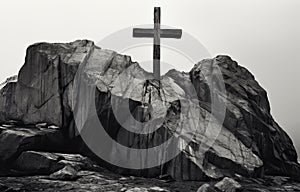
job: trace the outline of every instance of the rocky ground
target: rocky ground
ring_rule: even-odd
[[[174,191],[182,192],[197,191],[217,191],[254,191],[262,192],[275,191],[300,191],[300,183],[293,180],[287,177],[273,176],[266,176],[262,178],[246,178],[236,174],[233,179],[229,178],[207,182],[195,181],[176,181],[168,176],[157,178],[147,178],[117,174],[100,166],[95,162],[89,158],[79,154],[75,154],[56,152],[45,152],[53,147],[62,142],[63,137],[57,127],[51,126],[46,127],[46,124],[40,124],[28,126],[17,126],[14,122],[0,125],[0,141],[5,142],[5,145],[0,145],[0,149],[1,159],[7,159],[10,163],[1,167],[0,176],[0,191],[12,192],[29,191],[79,191],[83,192],[96,191],[144,192],[167,191],[173,192]]]
[[[210,186],[214,186],[216,182],[207,183],[196,181],[186,181],[182,182],[156,179],[155,178],[129,177],[115,174],[105,169],[97,168],[93,170],[78,171],[76,179],[71,181],[65,180],[55,180],[48,176],[33,176],[11,177],[0,177],[0,191],[14,192],[27,191],[25,192],[44,191],[46,192],[61,191],[92,192],[90,191],[100,192],[165,192],[169,191],[172,192],[196,192],[202,186],[202,192],[209,191],[220,191],[213,187],[207,187]],[[236,191],[249,192],[267,192],[272,191],[276,192],[285,191],[300,191],[300,183],[295,182],[285,177],[267,177],[263,179],[248,179],[244,178],[236,179],[242,186]]]

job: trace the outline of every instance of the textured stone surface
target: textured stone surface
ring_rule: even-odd
[[[58,172],[52,173],[49,177],[51,178],[49,179],[57,180],[68,181],[72,181],[78,179],[77,171],[72,167],[72,166],[68,165],[66,166],[60,170],[56,171]]]
[[[265,173],[274,174],[293,175],[298,178],[299,172],[299,166],[297,162],[297,155],[291,139],[273,119],[270,113],[270,108],[266,92],[258,83],[250,72],[246,69],[240,66],[228,56],[218,56],[211,60],[204,60],[194,67],[191,72],[193,81],[196,83],[195,87],[198,88],[197,83],[202,82],[201,77],[196,82],[198,73],[206,62],[220,66],[223,76],[226,88],[226,96],[227,94],[226,106],[227,110],[225,120],[223,124],[224,127],[235,135],[244,145],[248,147],[263,160]],[[199,97],[205,101],[209,92],[203,91],[204,95]]]
[[[53,174],[49,177],[52,179],[63,180],[72,180],[77,178],[77,171],[84,170],[92,169],[94,166],[93,162],[89,159],[78,154],[73,154],[53,153],[45,152],[29,151],[25,151],[14,161],[11,168],[20,172],[31,175],[33,174],[40,175],[46,175]]]
[[[30,151],[26,151],[21,154],[14,162],[13,168],[19,171],[25,172],[27,174],[34,174],[39,175],[50,174],[59,170],[63,168],[63,164],[59,164],[59,162],[62,158],[56,154],[41,152]]]
[[[203,134],[207,128],[205,125],[211,118],[209,110],[200,107],[196,109],[188,106],[194,103],[188,103],[189,89],[184,83],[188,85],[189,75],[175,71],[171,72],[162,78],[161,83],[162,91],[159,92],[158,84],[154,81],[144,82],[144,79],[150,78],[150,74],[145,71],[136,63],[132,63],[128,57],[117,55],[113,58],[114,52],[103,51],[100,49],[95,49],[92,55],[87,61],[84,71],[84,75],[85,79],[81,80],[97,86],[98,95],[96,95],[98,103],[96,103],[99,118],[105,130],[115,139],[121,144],[135,148],[147,148],[158,145],[166,140],[168,135],[172,133],[186,139],[180,139],[176,147],[183,153],[166,165],[167,173],[176,179],[181,179],[185,180],[194,179],[218,178],[223,176],[222,171],[217,169],[216,165],[207,164],[199,149],[195,149],[189,146],[185,147],[184,144],[191,142],[197,146],[207,140]],[[230,132],[227,128],[223,127],[215,143],[209,151],[211,158],[228,159],[228,165],[220,168],[229,170],[229,172],[242,171],[242,174],[252,173],[263,164],[259,157],[255,154]],[[122,126],[128,125],[132,130],[139,131],[137,126],[131,124],[128,116],[120,115],[123,120],[122,125],[113,118],[119,115],[115,113],[124,113],[123,109],[126,108],[127,103],[125,101],[130,98],[129,106],[132,110],[135,117],[138,106],[142,103],[153,108],[146,113],[154,120],[164,119],[163,124],[160,129],[152,134],[144,135],[140,135],[128,132]],[[82,134],[89,139],[90,146],[97,145],[96,130],[83,130]],[[78,119],[89,115],[90,102],[83,102],[80,107],[81,110],[75,115]],[[195,138],[190,139],[193,135],[192,127],[195,122],[194,116],[199,116],[199,122],[203,122],[199,124],[198,130],[199,134],[195,135]],[[125,161],[131,162],[136,158],[135,153],[127,152]],[[215,125],[210,128],[209,132],[213,133],[218,131],[218,124],[217,120],[213,120]],[[81,98],[90,98],[91,93],[87,91],[83,91],[79,94]],[[161,173],[161,169],[148,171],[149,176],[157,175]],[[112,98],[117,105],[117,112],[113,113]],[[180,111],[183,110],[184,104],[187,111],[185,115],[180,115]],[[111,158],[121,157],[116,153],[111,153]],[[144,165],[151,163],[145,159]],[[179,100],[185,102],[180,102],[181,109],[179,106]],[[192,169],[194,172],[185,172]],[[83,125],[86,122],[78,122]],[[161,158],[158,154],[156,158]],[[179,133],[178,130],[184,130]],[[195,113],[202,113],[198,115]],[[150,129],[146,127],[143,129]]]
[[[197,191],[198,192],[216,192],[216,190],[208,184],[206,184],[208,183],[204,184],[200,187],[199,188]]]
[[[55,44],[41,43],[33,45],[27,48],[25,63],[19,73],[17,82],[7,82],[6,84],[0,93],[0,121],[4,122],[12,119],[24,122],[25,123],[33,123],[46,122],[50,124],[54,124],[61,127],[64,123],[63,113],[69,114],[68,105],[67,91],[73,78],[79,64],[83,62],[93,47],[93,43],[88,41],[77,41],[67,44]]]
[[[16,126],[8,128],[4,127],[0,127],[0,160],[4,166],[8,163],[17,158],[23,151],[30,150],[54,150],[60,147],[64,140],[62,135],[59,131],[55,129],[41,128],[33,128],[14,127]]]
[[[225,178],[216,184],[215,183],[215,187],[223,192],[236,192],[239,188],[240,190],[241,186],[238,182],[231,178],[225,177]]]
[[[162,79],[162,89],[159,91],[158,84],[154,81],[143,82],[144,78],[151,78],[150,74],[143,70],[137,62],[132,62],[130,56],[125,56],[94,46],[93,42],[84,40],[63,44],[55,44],[41,43],[30,46],[27,50],[26,61],[19,73],[17,82],[9,80],[3,84],[0,93],[0,122],[6,122],[12,120],[28,124],[44,123],[62,128],[63,133],[67,139],[74,139],[78,134],[76,130],[73,115],[82,121],[76,122],[79,127],[88,125],[89,121],[84,121],[90,114],[90,101],[81,103],[73,103],[74,91],[79,82],[74,82],[74,77],[78,69],[82,69],[83,73],[79,83],[85,83],[96,88],[96,92],[89,92],[83,89],[77,93],[76,97],[89,98],[95,94],[97,115],[107,133],[114,139],[123,145],[135,148],[150,148],[163,142],[171,135],[177,136],[180,141],[176,147],[181,151],[180,155],[168,163],[150,170],[137,172],[113,168],[119,172],[153,177],[162,174],[166,174],[178,180],[206,180],[211,178],[218,179],[228,175],[232,176],[237,173],[244,176],[258,176],[264,173],[291,176],[298,179],[300,175],[300,168],[297,162],[297,155],[291,140],[275,121],[272,117],[266,91],[259,85],[252,74],[246,69],[240,66],[228,56],[220,56],[197,63],[189,73],[182,73],[175,70],[169,71]],[[121,113],[127,105],[126,100],[129,99],[129,107],[132,114],[136,119],[140,115],[137,108],[143,104],[149,107],[142,117],[143,121],[164,119],[164,123],[154,133],[146,135],[136,134],[125,130],[123,126],[127,124],[135,131],[142,131],[136,126],[132,125],[127,116],[122,116],[121,123],[116,120],[112,100],[117,104],[117,112]],[[218,98],[226,103],[226,112],[225,121],[221,124],[211,114],[211,97],[208,83],[200,73],[204,72],[213,78],[217,66],[221,70],[226,89],[226,95],[218,95]],[[207,131],[212,134],[218,131],[218,126],[221,126],[221,131],[212,147],[204,155],[198,145],[205,144],[210,135],[203,134]],[[96,130],[89,130],[83,129],[81,133],[91,138],[91,144],[97,145]],[[193,97],[192,88],[194,86],[199,104],[196,108],[188,107],[195,103],[184,102],[189,96]],[[196,114],[199,118],[198,134],[192,137],[194,118]],[[110,158],[120,158],[111,146],[97,146],[103,150],[112,151]],[[137,156],[128,152],[127,157],[129,161]],[[213,125],[208,131],[206,125],[210,119]],[[0,133],[0,143],[6,143],[6,136],[2,137]],[[185,106],[187,113],[181,117],[180,113]],[[179,139],[177,129],[183,130]],[[73,114],[72,107],[77,109]],[[10,159],[11,155],[3,159]],[[3,133],[9,132],[6,128]],[[156,160],[161,160],[159,155]],[[145,159],[145,164],[150,163]]]
[[[63,181],[50,179],[49,176],[9,177],[0,177],[0,190],[30,192],[42,191],[49,192],[57,191],[84,192],[106,192],[110,191],[119,192],[129,190],[134,188],[149,191],[154,188],[160,188],[172,192],[196,192],[203,184],[203,182],[195,181],[187,181],[181,182],[177,181],[169,182],[152,178],[146,178],[136,177],[134,178],[121,176],[110,172],[106,170],[80,171],[78,173],[79,178],[74,181]],[[291,192],[300,191],[300,184],[290,180],[283,183],[279,184],[273,180],[273,176],[268,178],[260,179],[252,179],[242,178],[242,180],[238,182],[242,185],[241,192]],[[213,188],[215,182],[204,184],[207,186],[212,186],[208,192],[217,192]],[[275,179],[279,181],[279,178]]]

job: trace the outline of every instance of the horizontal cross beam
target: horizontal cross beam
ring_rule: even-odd
[[[182,30],[180,29],[160,29],[160,37],[163,38],[173,38],[180,39],[182,35]],[[133,31],[133,37],[142,38],[148,37],[149,38],[153,38],[154,36],[154,29],[135,28],[134,28]]]

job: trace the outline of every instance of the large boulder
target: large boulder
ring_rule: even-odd
[[[84,40],[63,44],[55,44],[43,43],[33,45],[28,48],[25,63],[19,73],[17,82],[7,82],[0,92],[0,121],[16,120],[25,123],[33,123],[44,122],[61,127],[68,138],[75,138],[80,133],[83,138],[88,138],[87,145],[95,151],[106,154],[111,162],[134,162],[139,157],[131,150],[120,150],[113,144],[99,145],[99,136],[103,135],[99,127],[94,124],[99,119],[103,128],[113,140],[124,146],[139,149],[152,148],[161,144],[171,137],[177,141],[170,147],[165,149],[170,153],[174,150],[180,152],[175,158],[154,168],[143,171],[129,171],[125,168],[123,173],[137,173],[146,176],[157,176],[163,174],[170,174],[174,179],[193,180],[201,180],[231,176],[237,173],[246,176],[257,176],[266,173],[292,176],[296,178],[300,177],[300,167],[297,161],[297,155],[291,139],[272,118],[266,91],[259,85],[252,74],[246,69],[240,66],[228,56],[218,56],[212,59],[207,59],[197,63],[189,73],[180,72],[172,70],[162,77],[160,82],[152,79],[152,75],[141,68],[138,63],[132,62],[130,57],[118,54],[113,51],[101,49],[89,41]],[[209,88],[216,78],[215,72],[219,68],[227,93],[212,92]],[[220,122],[217,114],[212,113],[213,97],[226,105],[225,121]],[[165,159],[158,150],[157,157],[150,160],[146,158],[141,162],[142,166],[150,165]],[[204,145],[213,137],[214,142],[203,150]],[[151,126],[141,126],[138,122],[152,122]],[[142,134],[153,127],[158,128],[150,134]],[[117,170],[123,172],[121,166]],[[212,80],[207,82],[207,77]]]
[[[218,65],[222,73],[226,89],[226,114],[223,126],[228,130],[235,135],[235,137],[243,143],[246,147],[251,149],[264,163],[263,169],[267,174],[292,175],[297,178],[299,174],[299,165],[297,161],[297,154],[292,142],[292,141],[285,131],[277,124],[271,115],[270,111],[270,107],[266,92],[258,83],[249,71],[227,56],[217,56],[216,58],[209,60],[205,60],[197,64],[190,72],[192,80],[196,89],[200,89],[201,83],[205,81],[198,75],[205,65],[205,63],[210,63],[213,65]],[[200,95],[200,100],[209,102],[207,98],[209,98],[209,91],[199,91]]]
[[[18,81],[7,81],[0,93],[0,122],[5,122],[9,120],[15,120],[20,121],[26,124],[30,124],[44,122],[62,127],[67,123],[68,119],[65,119],[63,114],[71,115],[68,106],[68,97],[66,97],[68,88],[71,85],[78,66],[88,57],[89,53],[94,46],[92,42],[88,41],[76,41],[72,43],[60,44],[39,43],[28,47],[25,62],[18,75]]]
[[[0,158],[1,166],[6,167],[6,165],[11,163],[15,159],[24,151],[31,150],[43,150],[47,151],[56,150],[60,148],[64,142],[64,139],[62,134],[59,130],[55,129],[45,128],[38,128],[30,127],[32,128],[17,127],[0,127]]]

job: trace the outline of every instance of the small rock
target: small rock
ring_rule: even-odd
[[[55,125],[51,125],[47,127],[50,129],[59,129],[59,127]]]
[[[120,179],[119,177],[119,181],[125,181],[129,179],[125,177],[121,177]]]
[[[10,120],[6,122],[11,125],[18,125],[16,124],[21,123],[15,120]]]
[[[169,180],[174,179],[169,175],[171,174],[163,174],[165,175],[161,175],[160,174],[159,179],[165,180]]]
[[[152,192],[168,192],[170,191],[159,187],[152,187],[147,191]]]
[[[231,178],[225,177],[224,179],[216,184],[215,183],[215,187],[223,192],[235,192],[237,188],[238,189],[242,187],[241,186],[238,182]]]
[[[134,187],[136,188],[132,188],[125,191],[126,192],[150,192],[145,188]]]
[[[76,180],[78,178],[77,171],[72,167],[68,165],[66,166],[62,169],[50,175],[50,179],[56,180],[71,181]]]
[[[69,165],[78,171],[81,170],[87,170],[93,167],[94,165],[92,161],[88,158],[78,154],[71,154],[55,153],[56,155],[61,156],[63,160],[60,160],[59,162],[60,164]]]
[[[9,128],[15,127],[13,126],[15,125],[8,124],[2,124],[2,127]]]
[[[289,179],[288,177],[276,176],[273,177],[273,182],[279,185],[281,185],[287,183]]]
[[[236,173],[235,176],[235,177],[239,178],[243,178],[242,177],[241,175]]]
[[[197,191],[198,192],[216,192],[216,190],[212,189],[214,188],[209,185],[209,184],[205,183],[207,184],[203,184]]]
[[[47,127],[47,123],[39,123],[35,125],[37,128],[46,128]]]

